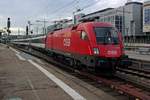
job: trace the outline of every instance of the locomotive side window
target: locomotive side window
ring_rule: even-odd
[[[108,44],[118,44],[119,42],[118,33],[114,28],[110,27],[95,27],[94,31],[95,29],[96,39],[97,43]]]
[[[88,40],[88,37],[86,32],[84,31],[82,31],[80,35],[80,38],[83,40]]]

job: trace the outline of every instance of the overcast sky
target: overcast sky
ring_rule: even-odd
[[[28,20],[30,20],[33,22],[35,22],[35,20],[41,20],[44,18],[48,19],[46,20],[51,20],[68,17],[71,17],[73,12],[74,11],[78,8],[87,8],[81,12],[88,13],[93,12],[99,10],[110,7],[116,7],[124,5],[127,1],[128,0],[1,0],[0,3],[0,27],[2,27],[6,26],[6,21],[9,16],[11,18],[11,22],[13,27],[25,27],[27,23]],[[142,2],[144,0],[132,0],[135,1],[140,1]]]

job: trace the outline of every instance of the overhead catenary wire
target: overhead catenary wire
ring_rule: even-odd
[[[52,11],[52,12],[50,12],[51,15],[58,15],[58,12],[62,11],[61,12],[67,12],[68,10],[74,10],[72,9],[74,6],[71,5],[74,5],[74,4],[79,4],[79,0],[74,0]],[[83,8],[87,8],[88,6],[91,6],[91,4],[89,4],[85,6]],[[77,5],[76,9],[79,9],[79,5]],[[91,1],[91,0],[86,0],[86,1]],[[66,9],[66,8],[70,7],[69,9]],[[84,1],[85,4],[85,1]],[[72,13],[72,11],[71,12]],[[94,4],[95,4],[95,3]],[[70,6],[71,6],[71,7]]]
[[[74,0],[70,2],[56,9],[49,13],[54,14],[66,8],[67,8],[77,2],[77,0]]]
[[[62,13],[59,12],[65,12],[65,13],[68,12],[67,16],[70,13],[72,14],[72,11],[74,6],[73,5],[78,4],[76,8],[76,11],[75,12],[77,12],[77,11],[79,12],[82,11],[90,7],[94,6],[96,4],[102,0],[96,1],[93,3],[91,4],[91,2],[90,2],[91,0],[86,0],[86,1],[84,1],[84,4],[86,4],[86,2],[90,2],[90,3],[81,8],[79,7],[79,4],[80,3],[79,0],[72,0],[71,2],[66,3],[66,4],[48,13],[47,13],[47,16],[50,14],[51,16],[58,15],[61,16],[62,15]],[[68,10],[67,8],[69,8]],[[70,11],[67,11],[70,10]],[[83,2],[82,2],[83,3]],[[64,13],[63,14],[64,14]]]
[[[100,0],[98,1],[97,1],[91,4],[89,4],[80,9],[77,9],[77,12],[83,11],[84,10],[95,5],[100,2],[102,1]]]
[[[99,1],[94,1],[94,3],[91,4],[91,2],[90,2],[91,0],[87,0],[85,1],[85,0],[83,0],[83,2],[79,2],[82,1],[82,0],[72,0],[71,2],[69,2],[63,5],[59,5],[56,9],[50,12],[48,11],[46,12],[46,14],[44,15],[49,16],[49,15],[52,15],[52,16],[55,15],[60,12],[63,11],[63,12],[66,12],[66,10],[74,10],[71,8],[74,7],[73,5],[78,4],[76,10],[79,9],[79,3],[85,4],[89,2],[90,2],[89,4],[83,7],[82,7],[82,10],[86,9],[96,4],[96,3],[98,3]],[[49,6],[50,6],[49,4],[45,8],[48,9]],[[69,9],[66,8],[70,7]],[[101,1],[101,0],[100,0]],[[93,1],[92,1],[93,2]],[[39,13],[39,12],[38,13]]]

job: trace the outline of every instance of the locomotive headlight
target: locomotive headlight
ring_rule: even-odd
[[[97,48],[93,48],[93,52],[95,55],[99,55],[99,49]]]

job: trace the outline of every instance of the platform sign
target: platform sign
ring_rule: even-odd
[[[150,32],[150,4],[145,4],[143,8],[143,32]]]

